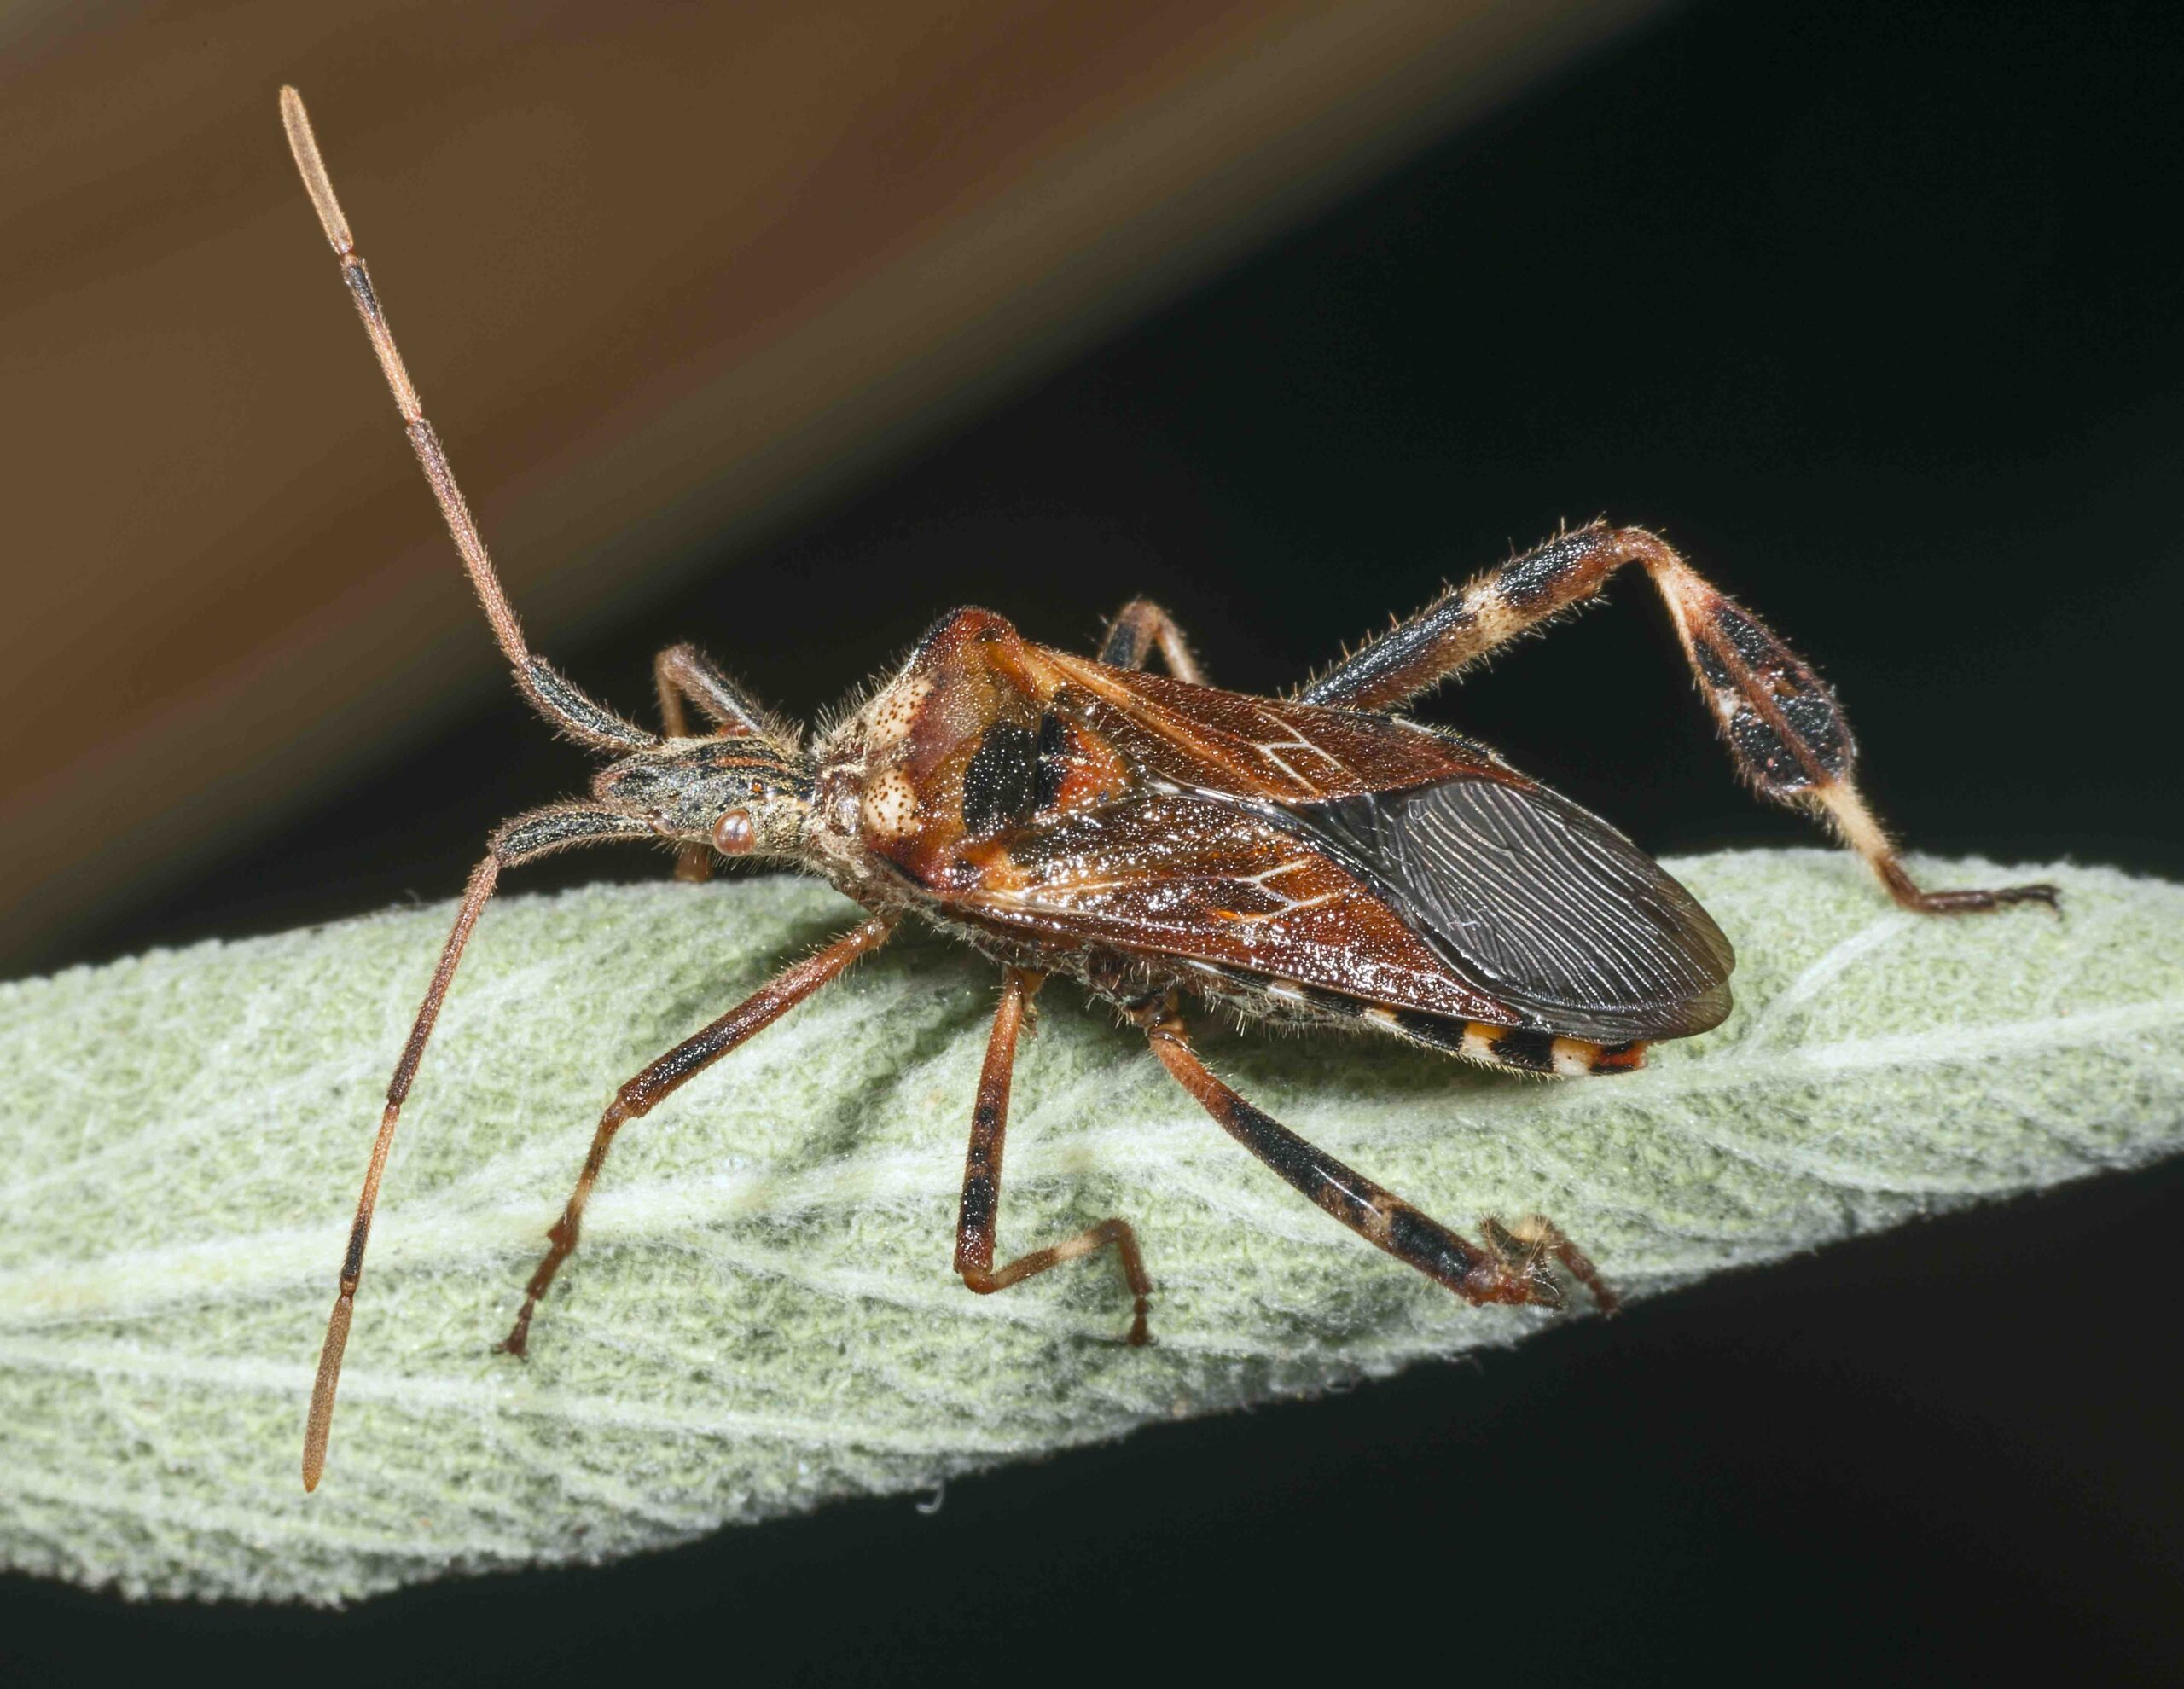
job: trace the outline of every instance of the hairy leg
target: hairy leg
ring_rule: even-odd
[[[1594,525],[1566,534],[1446,594],[1392,630],[1370,641],[1298,694],[1300,701],[1367,710],[1391,710],[1460,672],[1506,642],[1595,595],[1615,572],[1634,565],[1644,570],[1666,605],[1689,663],[1742,777],[1763,798],[1812,813],[1865,859],[1898,903],[1926,914],[1983,910],[2024,902],[2056,903],[2056,888],[2041,884],[1995,890],[1924,891],[1911,879],[1889,837],[1858,790],[1854,777],[1856,748],[1846,719],[1831,691],[1804,660],[1758,620],[1705,581],[1666,543],[1646,531]]]
[[[719,667],[694,646],[684,642],[661,650],[654,659],[654,679],[662,715],[670,738],[689,737],[683,703],[687,701],[717,728],[732,734],[764,734],[767,726],[763,711]]]

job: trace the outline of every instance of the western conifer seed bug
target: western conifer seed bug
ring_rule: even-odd
[[[357,253],[298,94],[282,90],[282,116],[296,162],[485,617],[531,706],[563,734],[608,760],[587,797],[544,806],[502,824],[472,875],[391,1082],[349,1240],[308,1413],[302,1477],[318,1483],[375,1204],[398,1117],[467,942],[504,868],[609,839],[672,843],[684,877],[703,878],[714,855],[782,860],[827,880],[864,908],[867,918],[622,1084],[609,1104],[502,1349],[522,1356],[537,1304],[578,1244],[584,1208],[618,1130],[881,945],[913,914],[963,939],[1002,967],[1002,993],[975,1096],[952,1264],[970,1290],[985,1294],[1112,1246],[1136,1302],[1129,1340],[1144,1343],[1153,1280],[1124,1216],[996,1266],[996,1220],[1013,1057],[1033,997],[1047,978],[1066,974],[1118,1009],[1177,1082],[1232,1136],[1333,1218],[1469,1302],[1560,1305],[1557,1265],[1609,1309],[1615,1297],[1577,1245],[1541,1216],[1507,1227],[1488,1216],[1472,1243],[1272,1120],[1217,1078],[1195,1053],[1179,1004],[1185,993],[1242,1016],[1380,1032],[1519,1074],[1583,1077],[1636,1069],[1650,1042],[1704,1032],[1728,1013],[1731,945],[1691,895],[1620,833],[1469,739],[1396,712],[1635,565],[1657,589],[1740,774],[1760,796],[1813,813],[1867,862],[1898,904],[1936,914],[2057,901],[2051,885],[1928,892],[1915,885],[1854,783],[1852,738],[1833,694],[1798,656],[1648,531],[1592,524],[1457,587],[1282,699],[1212,688],[1173,621],[1144,599],[1124,607],[1095,659],[1030,643],[997,614],[965,607],[935,623],[903,666],[818,736],[770,717],[694,646],[659,653],[653,672],[665,732],[648,733],[589,698],[528,649]]]

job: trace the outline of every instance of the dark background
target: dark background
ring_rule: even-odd
[[[646,603],[552,654],[584,685],[635,711],[648,705],[652,650],[695,637],[783,709],[810,714],[882,665],[950,603],[986,603],[1045,641],[1083,645],[1134,591],[1167,603],[1224,684],[1273,690],[1456,577],[1596,513],[1660,528],[1823,667],[1862,732],[1869,794],[1916,849],[2184,874],[2175,744],[2184,320],[2174,253],[2184,37],[2155,6],[1960,7],[1699,7],[1622,42],[760,551],[722,555],[710,586]],[[611,1569],[453,1582],[329,1615],[126,1605],[22,1579],[0,1579],[0,1663],[40,1679],[292,1660],[300,1679],[607,1680],[678,1668],[737,1679],[1227,1675],[1586,1680],[1970,1678],[2036,1669],[2172,1680],[2184,1663],[2184,1460],[2178,1449],[2170,1250],[2184,1223],[2184,1173],[2172,1167],[1947,1219],[1551,1333],[1517,1352],[955,1483],[932,1518],[901,1500],[845,1506]],[[508,699],[157,906],[118,911],[71,959],[279,928],[456,891],[496,819],[581,784],[584,766]],[[1639,584],[1434,705],[1664,854],[1808,837],[1740,796],[1644,589]],[[583,856],[525,872],[530,886],[666,871],[644,855]]]

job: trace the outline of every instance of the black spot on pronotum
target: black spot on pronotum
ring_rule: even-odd
[[[1037,761],[1031,804],[1033,811],[1048,809],[1058,800],[1062,785],[1067,775],[1070,757],[1070,728],[1061,717],[1049,710],[1041,717],[1036,740]]]
[[[988,834],[1021,820],[1031,810],[1037,786],[1037,752],[1034,734],[1024,727],[1010,722],[997,722],[987,729],[967,768],[964,775],[962,816],[966,832],[974,836]]]

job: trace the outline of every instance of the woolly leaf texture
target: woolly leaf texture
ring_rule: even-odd
[[[336,1603],[458,1570],[611,1558],[858,1494],[921,1491],[950,1476],[1516,1340],[1561,1315],[1467,1307],[1305,1204],[1207,1120],[1115,1017],[1058,984],[1019,1059],[1000,1223],[1003,1258],[1118,1213],[1136,1223],[1156,1284],[1152,1349],[1122,1346],[1129,1303],[1111,1253],[979,1298],[949,1271],[970,1103],[996,990],[992,967],[939,938],[908,934],[624,1132],[588,1217],[585,1242],[540,1310],[528,1362],[493,1353],[613,1085],[855,916],[825,887],[792,879],[666,883],[505,899],[481,923],[410,1100],[379,1209],[324,1484],[306,1497],[297,1473],[305,1401],[379,1100],[450,914],[411,908],[271,938],[197,945],[0,989],[0,1564],[136,1593]],[[1217,1071],[1293,1128],[1467,1233],[1480,1213],[1554,1216],[1634,1298],[1946,1209],[2156,1158],[2184,1137],[2184,888],[2097,869],[1920,862],[1929,884],[2054,879],[2065,907],[1942,921],[1896,912],[1850,859],[1787,850],[1672,863],[1738,945],[1737,1011],[1716,1032],[1657,1048],[1645,1072],[1594,1082],[1521,1082],[1378,1039],[1207,1029],[1200,1047]]]

